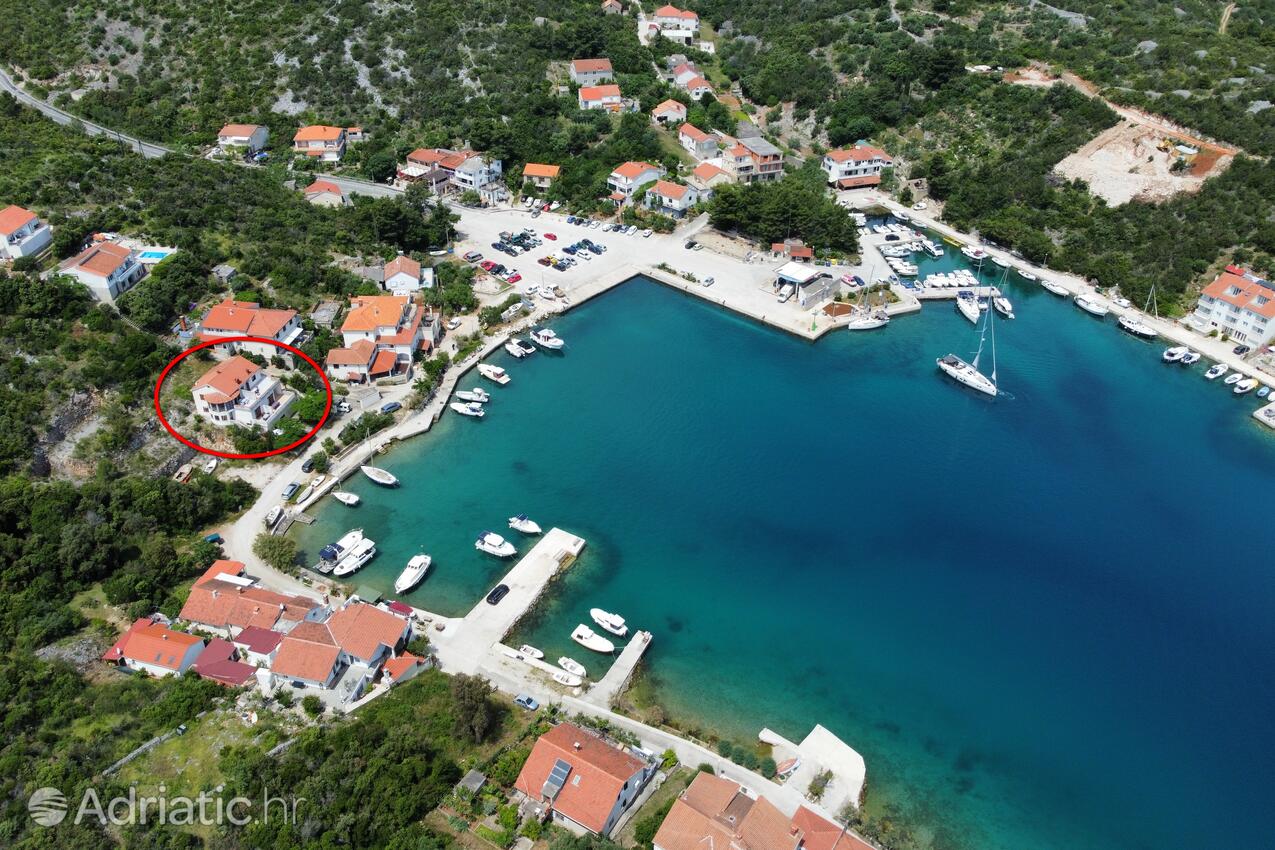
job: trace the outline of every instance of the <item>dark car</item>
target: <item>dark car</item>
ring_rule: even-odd
[[[597,255],[602,254],[604,249],[599,245],[592,243],[586,246],[588,250]]]
[[[306,473],[313,471],[315,462],[312,456],[304,460],[300,470]]]
[[[389,402],[385,404],[380,408],[380,412],[384,414],[393,412],[398,410],[402,407],[401,403],[395,401],[393,402]]]
[[[576,220],[575,216],[569,215],[566,219],[567,224],[575,224]]]
[[[496,605],[509,593],[510,589],[506,584],[500,584],[493,589],[486,597],[487,604]]]
[[[571,246],[567,246],[562,249],[565,253],[569,254],[573,254],[577,253],[577,247],[573,245]]]
[[[697,244],[695,240],[689,238],[684,244],[684,249],[693,249]]]
[[[1249,353],[1251,349],[1249,346],[1241,344],[1234,347],[1233,350],[1233,354],[1238,355],[1243,355]]]
[[[547,266],[551,265],[551,260],[547,257],[542,257],[537,260],[537,263],[543,266]]]

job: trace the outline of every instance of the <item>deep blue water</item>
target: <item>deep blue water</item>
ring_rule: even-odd
[[[812,345],[649,282],[634,281],[556,321],[568,350],[519,362],[500,354],[514,381],[494,393],[484,422],[447,415],[431,435],[408,443],[382,460],[406,482],[395,492],[352,480],[365,503],[353,510],[330,504],[304,540],[311,551],[357,522],[380,544],[381,555],[357,578],[390,591],[394,576],[421,545],[435,556],[435,571],[410,598],[422,607],[453,614],[467,610],[508,566],[477,554],[471,542],[484,527],[505,533],[505,518],[520,511],[587,537],[589,547],[541,613],[518,634],[555,657],[570,648],[569,630],[597,604],[656,634],[647,659],[670,713],[746,739],[766,724],[795,738],[822,722],[863,753],[869,766],[869,810],[899,809],[940,848],[1164,848],[1195,843],[1243,848],[1271,847],[1269,794],[1275,786],[1275,641],[1271,495],[1275,490],[1275,437],[1248,418],[1255,405],[1189,369],[1160,363],[1161,346],[1135,340],[1029,283],[1009,286],[1019,318],[997,325],[1001,385],[1011,395],[991,402],[942,379],[933,358],[976,345],[974,329],[949,304],[934,304],[873,334],[835,333]]]

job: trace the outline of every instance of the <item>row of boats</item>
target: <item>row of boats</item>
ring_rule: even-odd
[[[513,356],[520,359],[535,353],[538,345],[548,350],[561,350],[566,343],[550,328],[538,328],[532,330],[529,335],[535,344],[512,336],[504,345],[505,350]]]
[[[615,650],[615,642],[599,634],[586,624],[582,623],[576,626],[571,635],[572,640],[589,650],[603,654],[612,654]],[[560,656],[557,661],[559,669],[552,673],[553,680],[568,687],[579,687],[588,675],[584,665],[575,659],[568,656]],[[590,616],[596,624],[606,631],[618,637],[626,637],[629,632],[628,625],[622,616],[597,608],[591,608]],[[543,651],[529,644],[523,644],[517,649],[517,655],[542,661],[545,656]]]
[[[507,352],[516,358],[521,359],[535,353],[539,347],[552,351],[561,350],[565,345],[565,341],[550,328],[535,328],[529,334],[534,343],[515,337],[510,337],[503,346]],[[476,387],[469,390],[462,390],[455,393],[453,401],[449,403],[449,408],[460,415],[480,419],[485,417],[486,409],[482,406],[492,399],[487,392],[481,388]],[[481,363],[476,367],[480,375],[501,386],[507,385],[511,379],[506,370],[493,364]]]
[[[1258,397],[1264,399],[1271,395],[1273,389],[1269,386],[1262,385],[1256,379],[1247,377],[1240,371],[1231,372],[1228,366],[1219,362],[1211,366],[1203,375],[1208,380],[1213,381],[1225,376],[1223,383],[1232,387],[1233,395],[1244,395],[1255,390]],[[1196,355],[1195,360],[1199,360],[1199,355],[1182,346],[1177,346],[1165,350],[1161,358],[1166,362],[1188,363],[1185,352]]]

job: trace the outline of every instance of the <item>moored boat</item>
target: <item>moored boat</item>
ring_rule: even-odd
[[[980,264],[989,257],[988,253],[984,250],[976,246],[967,245],[961,248],[961,253],[968,259],[976,263]]]
[[[981,312],[977,299],[972,292],[960,292],[956,301],[956,305],[959,312],[972,323],[978,324]]]
[[[615,646],[610,640],[597,634],[585,624],[579,624],[571,634],[572,639],[586,648],[596,652],[607,654],[614,652]]]
[[[552,329],[546,328],[540,328],[532,331],[531,336],[535,343],[547,349],[555,350],[559,350],[564,347],[564,342]]]
[[[213,474],[218,466],[218,458],[212,457],[204,464],[203,471],[207,474]]]
[[[1157,331],[1151,326],[1133,314],[1127,314],[1119,317],[1118,324],[1124,331],[1143,338],[1153,338],[1159,335]]]
[[[558,659],[558,665],[568,672],[581,677],[587,676],[586,668],[580,663],[569,657],[563,656]]]
[[[484,531],[475,542],[475,549],[502,558],[510,557],[516,553],[514,545],[495,533]]]
[[[1038,279],[1037,275],[1029,270],[1022,268],[1016,268],[1016,271],[1019,276],[1025,280],[1031,281],[1035,281]]]
[[[523,644],[519,648],[518,652],[525,656],[539,660],[544,658],[544,652],[533,646],[527,644]]]
[[[338,561],[352,549],[357,543],[363,539],[363,528],[356,528],[348,532],[337,541],[326,545],[320,550],[320,558],[326,561],[333,562]]]
[[[397,486],[399,482],[397,478],[387,470],[377,467],[369,465],[364,465],[360,467],[360,471],[373,482],[383,486],[392,487]]]
[[[277,524],[283,513],[283,507],[279,505],[276,505],[268,512],[264,519],[264,523],[268,529],[272,528]]]
[[[351,507],[356,506],[360,503],[360,497],[356,494],[344,491],[333,491],[331,496],[341,503]]]
[[[1183,365],[1192,365],[1201,359],[1201,354],[1198,352],[1188,348],[1186,352],[1179,361]]]
[[[524,534],[533,535],[541,534],[542,530],[540,526],[525,514],[521,514],[511,517],[508,521],[509,527]]]
[[[480,388],[472,388],[474,389],[457,391],[454,395],[458,399],[465,402],[487,403],[490,399],[490,395],[484,390]]]
[[[526,354],[515,339],[511,339],[505,343],[503,347],[510,355],[520,359],[528,355]]]
[[[1247,378],[1236,383],[1232,391],[1237,395],[1242,395],[1255,390],[1260,383],[1255,379],[1251,378]]]
[[[998,391],[994,382],[971,365],[954,354],[949,354],[936,360],[938,368],[958,382],[970,388],[993,397],[997,395]]]
[[[479,403],[475,402],[453,402],[448,405],[452,410],[462,415],[472,417],[481,418],[485,416],[485,411]]]
[[[1214,380],[1224,375],[1229,371],[1229,367],[1226,364],[1218,363],[1209,368],[1205,373],[1204,377],[1208,380]]]
[[[1070,295],[1069,291],[1062,285],[1048,279],[1041,278],[1040,282],[1041,286],[1053,294],[1063,297]]]
[[[596,623],[607,631],[619,637],[625,637],[628,633],[628,627],[624,618],[616,614],[611,613],[599,608],[593,608],[589,611],[591,617]]]
[[[187,463],[180,466],[173,475],[173,480],[183,483],[189,479],[193,472],[193,468],[191,464]]]
[[[851,331],[860,331],[876,329],[886,326],[890,320],[888,315],[881,309],[874,312],[862,311],[856,312],[847,323],[846,328]]]
[[[1262,398],[1266,398],[1270,395],[1271,391],[1271,387],[1264,385],[1258,389],[1256,393],[1257,397]]]
[[[417,586],[424,578],[430,569],[432,558],[427,554],[421,553],[412,557],[405,568],[396,580],[394,586],[395,592],[401,594],[407,593]]]
[[[1076,306],[1088,313],[1097,317],[1104,317],[1108,314],[1109,310],[1105,305],[1081,295],[1077,295],[1073,300]]]
[[[1162,361],[1168,363],[1175,363],[1181,360],[1188,350],[1185,346],[1175,346],[1166,349],[1162,354]]]
[[[490,364],[481,363],[476,366],[478,372],[484,377],[500,385],[504,385],[510,383],[510,377],[506,371],[501,367]]]
[[[578,676],[573,675],[565,671],[560,670],[552,674],[552,679],[557,683],[572,688],[579,687],[584,681]]]
[[[375,542],[368,538],[362,538],[353,547],[348,554],[344,555],[333,570],[333,575],[339,577],[351,574],[357,571],[367,564],[377,553]]]
[[[1009,299],[1003,296],[995,296],[992,300],[994,308],[1004,317],[1008,319],[1014,319],[1014,314],[1012,304]]]
[[[1245,379],[1243,373],[1237,371],[1229,375],[1224,380],[1225,385],[1234,385]]]
[[[992,262],[999,267],[1004,269],[1009,267],[1010,263],[1008,259],[1000,255],[991,255]]]

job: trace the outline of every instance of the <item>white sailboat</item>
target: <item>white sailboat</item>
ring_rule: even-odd
[[[383,486],[392,487],[397,486],[399,482],[397,478],[391,473],[381,468],[369,465],[363,465],[359,469],[364,475],[374,482]]]
[[[484,377],[500,385],[507,385],[510,381],[510,377],[506,371],[501,367],[490,364],[481,363],[476,366],[478,372]]]
[[[951,353],[936,360],[936,364],[940,370],[961,384],[978,392],[994,397],[998,395],[994,325],[994,310],[987,310],[980,333],[978,349],[970,363]],[[990,355],[992,359],[992,370],[990,376],[982,374],[978,369],[985,343],[990,339]]]
[[[516,553],[514,545],[495,533],[484,531],[475,542],[475,549],[502,558],[510,557]]]
[[[532,535],[539,535],[542,531],[540,526],[525,514],[520,514],[509,519],[508,524],[510,528],[525,534]]]
[[[422,553],[414,556],[410,559],[406,567],[395,581],[394,588],[396,593],[404,594],[412,590],[424,579],[432,564],[432,558],[427,554]]]
[[[586,648],[599,653],[609,654],[614,652],[615,646],[610,640],[597,634],[590,628],[583,624],[579,624],[572,633],[572,639]]]
[[[971,292],[963,292],[958,293],[956,301],[956,305],[959,312],[973,324],[977,324],[980,320],[981,310],[979,306],[977,297]]]
[[[599,608],[593,608],[589,611],[591,617],[596,623],[607,631],[619,637],[625,637],[628,633],[628,627],[624,618],[616,614],[611,613]]]
[[[337,564],[333,571],[334,576],[341,577],[351,574],[365,566],[376,554],[375,542],[367,538],[362,538]]]
[[[995,296],[992,300],[994,308],[1003,316],[1008,319],[1014,319],[1013,306],[1009,299],[1003,296]]]
[[[558,659],[558,665],[568,672],[581,677],[587,676],[586,668],[580,663],[569,657],[563,656]]]
[[[1143,338],[1155,338],[1158,334],[1154,327],[1133,313],[1129,313],[1119,317],[1118,322],[1119,326],[1127,332]],[[1151,312],[1158,317],[1158,308],[1155,302],[1155,287],[1152,286],[1143,312]]]
[[[356,494],[344,491],[333,491],[331,495],[338,501],[350,507],[356,506],[361,502],[360,497]]]
[[[876,329],[888,325],[890,318],[884,310],[869,311],[858,308],[846,325],[848,331],[862,331]]]

